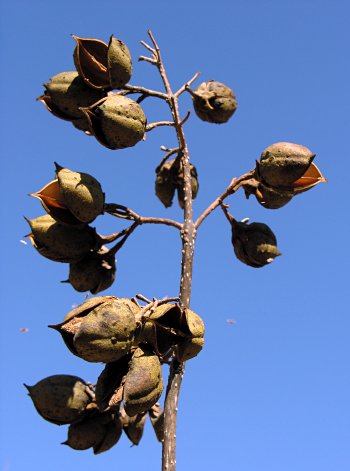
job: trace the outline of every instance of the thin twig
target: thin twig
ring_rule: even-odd
[[[161,126],[173,126],[176,124],[172,121],[160,121],[158,122],[151,123],[147,125],[146,126],[146,132],[152,131],[154,129]]]
[[[210,204],[202,214],[198,218],[195,223],[195,227],[197,230],[200,225],[209,215],[213,211],[230,195],[236,192],[246,181],[251,179],[255,173],[255,169],[254,169],[238,178],[233,178],[231,182],[224,192]]]
[[[124,237],[113,247],[109,250],[109,253],[112,254],[116,254],[122,247],[128,238],[131,234],[136,228],[136,227],[140,225],[141,224],[137,221],[136,221],[128,228],[124,230]]]
[[[179,153],[180,150],[178,146],[177,148],[169,149],[167,149],[168,150],[167,154],[164,156],[160,163],[157,167],[156,172],[160,169],[169,158],[176,153],[180,154]],[[165,148],[161,150],[166,150]]]
[[[118,204],[110,203],[105,205],[104,211],[113,216],[124,219],[132,220],[137,221],[139,225],[144,224],[161,224],[171,226],[176,228],[180,230],[182,229],[182,225],[180,222],[166,218],[148,217],[141,216],[129,208]]]
[[[145,61],[150,63],[154,65],[157,65],[157,60],[156,60],[152,58],[150,58],[146,56],[139,56],[138,60],[141,61]]]
[[[155,50],[144,41],[142,40],[141,39],[140,43],[153,54],[155,54]]]
[[[127,93],[139,93],[144,95],[151,96],[163,99],[163,100],[167,100],[168,96],[164,93],[150,89],[141,86],[137,86],[129,84],[125,84],[123,88],[129,92]]]
[[[191,79],[178,90],[175,94],[176,97],[179,97],[183,92],[187,90],[188,87],[199,77],[200,73],[201,72],[197,72]]]

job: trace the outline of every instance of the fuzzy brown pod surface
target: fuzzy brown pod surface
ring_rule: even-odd
[[[76,291],[81,292],[89,291],[93,294],[96,294],[109,288],[114,283],[116,271],[116,262],[114,253],[111,253],[104,245],[99,251],[88,253],[82,260],[69,264],[69,276],[67,282],[69,282]]]
[[[179,206],[183,209],[184,207],[184,196],[183,189],[184,179],[183,170],[180,162],[177,158],[164,163],[156,169],[156,174],[155,193],[165,207],[169,207],[172,205],[175,192],[177,190]],[[197,195],[199,187],[197,170],[194,165],[190,165],[191,177],[192,198],[195,199]]]
[[[26,386],[27,389],[37,411],[44,419],[57,425],[70,424],[81,419],[86,412],[87,407],[94,399],[94,393],[90,386],[77,376],[67,375],[54,375],[43,379],[33,386]]]
[[[134,352],[130,362],[129,369],[125,379],[123,399],[124,401],[124,408],[127,415],[131,417],[148,411],[159,399],[163,390],[163,382],[160,362],[158,356],[144,347],[139,347]]]
[[[134,146],[144,137],[146,129],[146,117],[140,105],[135,101],[127,97],[115,94],[107,97],[94,104],[93,106],[82,109],[89,123],[90,131],[102,145],[113,150],[121,149]]]
[[[95,90],[87,86],[84,81],[76,71],[63,72],[52,77],[49,82],[44,84],[45,90],[44,94],[39,97],[38,101],[42,102],[49,111],[58,118],[69,121],[79,129],[89,133],[89,126],[86,118],[80,109],[82,107],[88,107],[105,97],[106,93],[102,90]]]
[[[117,443],[122,433],[122,425],[118,415],[110,414],[101,414],[93,410],[92,413],[81,421],[75,424],[69,425],[67,442],[62,443],[76,450],[85,450],[92,448],[95,455],[107,451]]]
[[[193,99],[194,110],[199,118],[207,122],[219,124],[226,123],[231,117],[237,109],[237,103],[235,95],[231,89],[226,85],[220,82],[212,80],[210,80],[199,85],[194,92],[191,91]]]
[[[38,198],[49,215],[59,222],[71,225],[80,225],[90,223],[99,215],[103,213],[105,198],[101,185],[93,176],[82,172],[76,172],[60,166],[56,163],[56,179],[50,182],[37,192],[30,195]]]
[[[94,229],[85,225],[82,228],[59,223],[48,214],[31,220],[27,219],[31,229],[31,233],[27,236],[36,250],[43,256],[53,261],[67,263],[76,262],[82,259],[92,251],[97,250],[101,247],[103,242]]]
[[[232,228],[232,242],[236,256],[242,262],[254,268],[260,268],[272,262],[276,257],[281,255],[277,247],[277,241],[276,237],[270,228],[266,224],[260,223],[253,223],[249,224],[236,221],[232,218],[231,222]]]
[[[105,42],[98,39],[82,38],[72,35],[77,44],[73,56],[75,65],[79,74],[87,85],[95,89],[106,89],[121,88],[130,80],[132,72],[132,63],[131,56],[126,44],[111,35],[108,46]]]
[[[96,297],[91,299],[69,312],[62,323],[54,326],[49,326],[60,332],[67,346],[72,353],[90,362],[97,362],[110,363],[118,360],[129,352],[133,344],[136,325],[133,303],[128,299],[118,298],[111,296]]]
[[[319,183],[327,181],[318,168],[313,162],[315,155],[311,150],[302,145],[288,142],[279,142],[271,145],[262,152],[260,159],[256,164],[256,176],[255,180],[244,185],[245,192],[247,197],[254,193],[259,203],[266,208],[271,209],[277,209],[282,207],[290,201],[295,196],[311,189]]]

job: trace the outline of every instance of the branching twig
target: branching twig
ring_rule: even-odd
[[[145,224],[161,224],[171,226],[176,228],[180,230],[182,229],[182,225],[180,222],[166,218],[148,217],[144,217],[139,215],[131,209],[119,204],[110,203],[105,205],[104,210],[113,216],[120,218],[137,221],[138,225]]]
[[[171,121],[159,121],[161,122],[156,122],[148,124],[146,127],[146,132],[148,132],[158,127],[163,126],[175,126],[175,123]]]
[[[208,216],[208,215],[218,207],[224,199],[236,192],[245,182],[253,177],[255,170],[252,170],[238,178],[233,178],[231,182],[225,191],[209,205],[206,209],[198,218],[195,223],[195,227],[197,230],[200,225]]]
[[[197,79],[200,74],[200,72],[197,72],[191,79],[178,90],[175,94],[176,97],[179,97],[183,92],[187,90],[193,82]]]

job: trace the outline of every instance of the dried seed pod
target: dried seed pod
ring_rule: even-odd
[[[129,369],[125,379],[123,399],[124,399],[124,408],[127,415],[132,417],[143,412],[147,412],[158,400],[163,390],[163,384],[161,366],[158,356],[149,351],[143,347],[139,347],[135,351],[130,362]]]
[[[255,192],[256,200],[264,207],[270,209],[278,209],[282,207],[288,203],[292,198],[294,196],[293,192],[285,190],[281,190],[277,188],[272,188],[261,182]]]
[[[25,385],[37,411],[44,419],[57,425],[70,424],[82,418],[86,411],[86,407],[94,400],[94,394],[91,388],[79,377],[70,375],[54,375],[43,379],[33,386],[29,386]]]
[[[69,282],[77,292],[83,292],[90,291],[93,295],[109,288],[114,283],[116,270],[116,266],[115,255],[103,246],[99,251],[90,253],[80,261],[70,264],[68,283]]]
[[[111,36],[108,46],[105,42],[97,39],[81,38],[73,36],[77,43],[73,56],[75,65],[80,75],[88,86],[97,89],[102,89],[121,88],[130,80],[132,71],[132,65],[130,53],[126,45],[120,40]]]
[[[146,342],[151,346],[157,354],[163,356],[172,348],[176,347],[176,353],[179,361],[185,361],[197,355],[202,348],[204,343],[204,324],[202,319],[195,313],[186,307],[183,311],[178,304],[164,304],[156,307],[148,317],[144,319],[141,330],[139,340]]]
[[[231,219],[232,231],[232,242],[236,256],[242,262],[250,266],[257,268],[262,267],[272,262],[276,256],[281,255],[277,247],[277,241],[275,236],[271,229],[266,224],[260,223],[252,223],[250,224],[239,222],[233,218]]]
[[[129,417],[125,412],[124,408],[121,408],[120,412],[121,416],[121,420],[123,425],[123,429],[125,433],[133,445],[138,445],[142,438],[145,424],[147,416],[147,412],[142,412],[133,416],[134,417]]]
[[[191,177],[191,181],[192,199],[194,200],[196,197],[199,189],[198,176],[196,168],[191,164],[190,167]],[[181,169],[178,174],[177,187],[178,197],[178,201],[181,208],[184,209],[184,198],[183,183],[184,181],[183,170]]]
[[[307,148],[301,145],[285,142],[282,142],[273,144],[264,150],[259,161],[257,161],[254,178],[244,184],[244,188],[247,198],[253,193],[261,205],[269,209],[277,209],[285,205],[296,195],[312,188],[320,182],[328,182],[318,168],[313,162],[315,155]]]
[[[227,122],[236,110],[237,108],[237,103],[236,98],[231,88],[217,81],[210,80],[199,85],[194,92],[191,91],[195,111],[198,117],[204,121],[220,124]]]
[[[101,412],[107,411],[118,406],[122,400],[123,396],[123,392],[124,378],[128,371],[131,355],[129,354],[115,362],[106,364],[104,369],[98,378],[95,389],[96,402]]]
[[[68,437],[67,441],[63,443],[76,450],[85,450],[93,447],[94,454],[98,454],[108,450],[114,446],[118,441],[122,433],[122,425],[119,417],[115,417],[114,415],[106,414],[94,413],[78,423],[70,425],[68,432]]]
[[[119,299],[112,296],[102,296],[87,301],[71,311],[67,315],[62,323],[52,327],[59,331],[71,352],[89,362],[99,362],[108,363],[116,361],[121,358],[129,352],[133,343],[136,326],[135,316],[130,304],[133,304],[129,299]]]
[[[164,163],[156,168],[156,179],[155,190],[156,194],[165,207],[171,207],[175,191],[176,189],[178,193],[178,201],[181,208],[184,209],[184,198],[183,187],[184,179],[183,170],[180,162],[177,158]],[[195,199],[197,195],[199,187],[197,169],[192,165],[190,166],[191,174],[191,178],[192,198]]]
[[[119,39],[116,38],[112,35],[109,42],[108,49],[108,68],[110,83],[112,88],[122,88],[125,84],[129,82],[132,74],[132,62],[130,53],[125,43],[124,43]]]
[[[74,71],[70,72],[63,72],[52,77],[49,82],[44,84],[45,90],[44,94],[38,98],[52,114],[61,119],[70,121],[84,131],[89,131],[89,126],[85,116],[81,111],[79,107],[88,107],[105,97],[106,93],[102,90],[94,90],[87,86],[77,72]]]
[[[159,403],[155,403],[148,412],[154,430],[158,441],[163,443],[164,437],[164,412],[162,408]]]
[[[155,192],[157,197],[158,197],[165,207],[170,207],[172,204],[177,184],[176,172],[174,176],[173,169],[172,171],[174,160],[166,162],[161,166],[157,167],[156,172]]]
[[[33,245],[41,255],[53,261],[67,263],[75,262],[81,260],[89,253],[94,250],[98,250],[102,245],[102,241],[94,229],[88,226],[81,228],[62,224],[58,222],[49,215],[45,215],[32,220],[27,219],[32,231],[27,237],[30,239]]]
[[[144,136],[146,128],[146,118],[140,105],[136,102],[124,96],[118,95],[111,95],[95,103],[93,106],[82,109],[90,124],[90,131],[97,139],[101,144],[110,149],[121,149],[133,146],[141,140]]]
[[[262,152],[260,160],[257,163],[258,172],[264,182],[273,187],[287,187],[292,185],[294,181],[295,181],[302,177],[310,166],[315,156],[307,147],[297,144],[286,142],[281,142],[270,145]]]
[[[57,178],[50,182],[37,192],[30,195],[38,198],[41,202],[45,210],[57,221],[71,225],[76,225],[90,223],[99,215],[103,213],[105,197],[100,184],[94,177],[88,174],[80,172],[74,172],[55,163]]]

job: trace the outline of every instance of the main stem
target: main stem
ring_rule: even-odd
[[[184,220],[181,232],[182,249],[180,291],[180,306],[187,309],[190,305],[194,249],[196,230],[194,225],[192,209],[192,196],[191,177],[189,153],[184,133],[178,105],[178,94],[174,94],[172,90],[164,67],[159,48],[150,30],[149,35],[155,48],[154,55],[156,60],[154,64],[158,67],[167,95],[167,102],[171,111],[178,140],[179,147],[184,178],[183,188],[184,194]],[[162,471],[176,471],[176,427],[178,399],[184,371],[184,365],[173,358],[170,369],[164,408],[164,438],[162,450]]]

